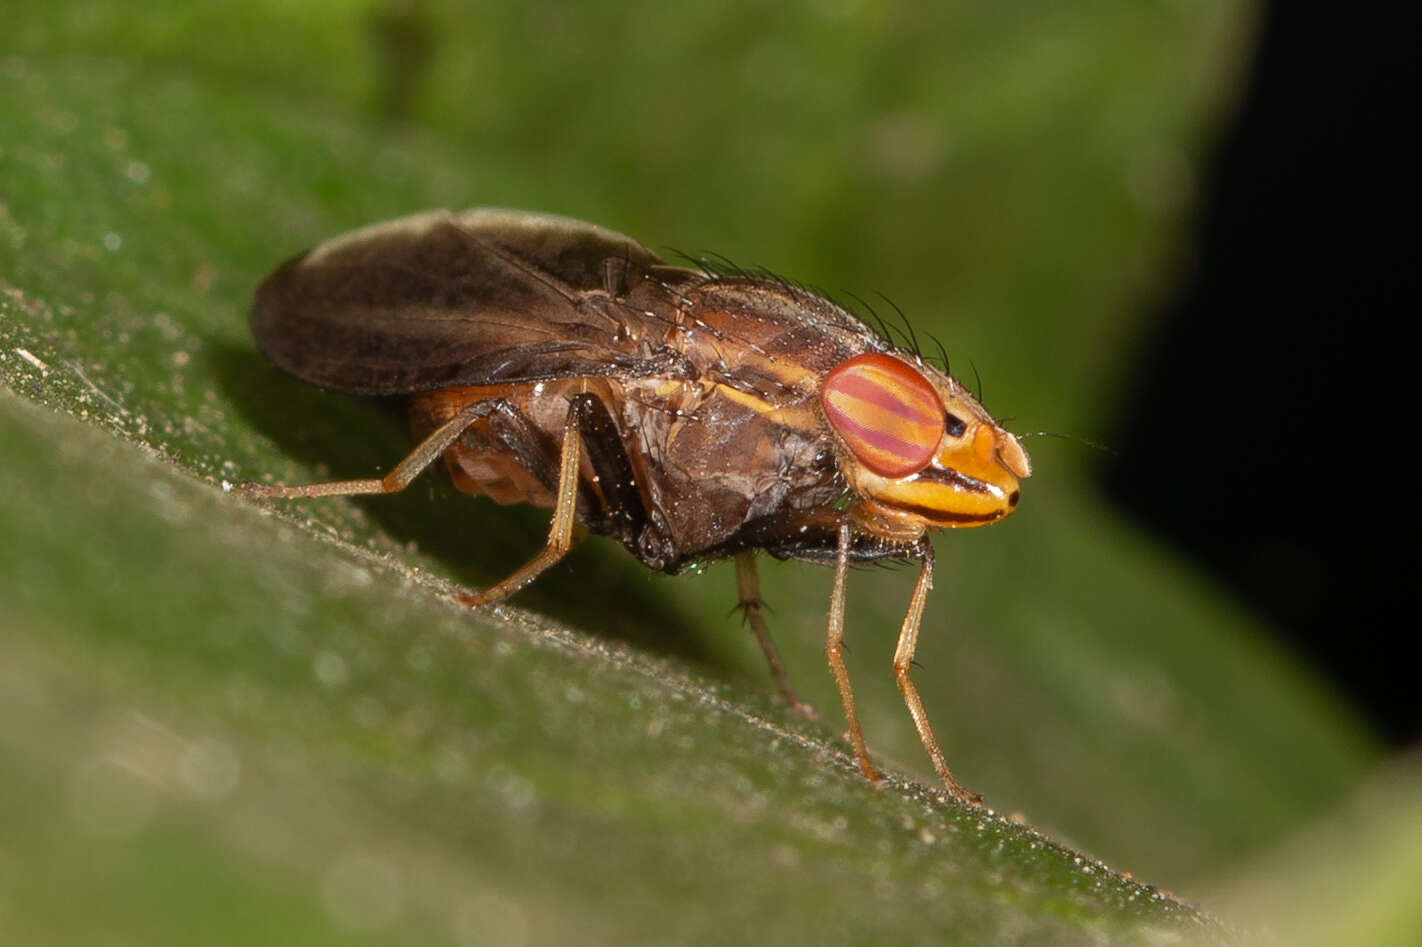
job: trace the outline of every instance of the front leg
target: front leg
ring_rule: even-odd
[[[929,754],[936,771],[950,793],[960,801],[976,804],[980,802],[981,795],[968,790],[959,783],[948,768],[937,739],[930,725],[921,699],[910,675],[917,639],[927,595],[932,586],[934,559],[933,548],[925,538],[920,547],[922,566],[901,630],[893,661],[893,666],[898,686],[919,734],[922,743]]]
[[[940,778],[951,795],[961,801],[976,805],[982,797],[961,786],[949,769],[910,674],[925,602],[932,585],[934,554],[931,545],[925,537],[902,551],[921,560],[922,565],[900,633],[893,663],[896,681],[922,742]],[[826,657],[839,688],[851,740],[860,769],[869,780],[879,783],[884,777],[869,759],[848,674],[842,658],[845,602],[848,565],[853,556],[854,544],[852,524],[845,522],[839,532],[834,583],[831,596],[826,643]]]
[[[845,605],[845,594],[852,541],[852,527],[845,521],[839,529],[834,579],[830,601],[825,650],[828,662],[839,689],[851,740],[859,767],[864,776],[872,782],[879,783],[885,778],[869,759],[848,674],[842,658]]]

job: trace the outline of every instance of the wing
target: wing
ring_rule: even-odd
[[[283,370],[325,388],[363,394],[399,394],[444,387],[624,373],[641,376],[665,372],[676,355],[657,343],[654,322],[671,319],[680,290],[705,278],[698,272],[665,265],[659,257],[624,235],[566,218],[489,208],[460,212],[436,211],[377,225],[332,240],[279,267],[259,286],[253,302],[252,327],[259,347]]]

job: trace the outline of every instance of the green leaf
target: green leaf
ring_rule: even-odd
[[[1422,876],[1422,761],[1414,751],[1375,772],[1355,796],[1324,820],[1215,883],[1212,901],[1255,929],[1271,931],[1274,943],[1314,947],[1364,943],[1372,947],[1408,947],[1422,941],[1422,906],[1417,897],[1417,879]]]
[[[22,943],[146,942],[745,942],[1058,942],[1230,936],[1217,921],[1017,823],[1024,820],[1151,881],[1183,889],[1310,821],[1350,791],[1377,753],[1373,740],[1338,700],[1207,583],[1108,510],[1085,485],[1082,452],[1044,445],[1020,513],[999,527],[944,536],[915,676],[957,774],[1002,815],[954,806],[937,792],[888,668],[912,576],[868,571],[851,577],[850,662],[873,752],[899,775],[878,791],[858,778],[837,735],[841,713],[820,653],[829,575],[805,564],[772,564],[763,575],[775,630],[798,688],[822,711],[820,724],[791,719],[773,697],[756,647],[727,613],[735,598],[728,568],[677,580],[651,575],[607,542],[591,542],[507,607],[470,613],[449,604],[451,587],[491,582],[540,545],[547,515],[459,496],[434,476],[399,497],[257,504],[226,488],[247,477],[293,482],[387,470],[409,447],[400,418],[378,406],[311,390],[265,364],[245,328],[250,288],[277,261],[340,230],[428,207],[499,204],[579,215],[661,246],[704,247],[868,298],[876,284],[983,370],[990,402],[1035,426],[1094,434],[1187,205],[1189,177],[1226,74],[1200,64],[1229,60],[1247,26],[1231,4],[1015,14],[851,4],[697,12],[676,6],[468,11],[419,2],[354,16],[341,5],[179,6],[143,19],[102,3],[64,2],[12,11],[0,63],[0,524],[0,939]]]
[[[773,942],[891,937],[917,942],[949,927],[979,941],[1010,931],[1062,943],[1160,928],[1220,932],[1196,912],[999,816],[948,803],[939,792],[900,780],[878,791],[826,739],[670,663],[509,610],[474,616],[444,600],[442,584],[398,561],[289,523],[99,432],[7,398],[0,402],[8,454],[0,489],[9,536],[0,563],[9,582],[0,617],[10,631],[0,646],[0,747],[7,804],[0,819],[11,869],[5,923],[14,942],[83,942],[112,929],[148,943],[330,941],[361,933],[381,942],[482,940],[717,941],[736,929]],[[733,904],[740,915],[730,922],[714,906]]]

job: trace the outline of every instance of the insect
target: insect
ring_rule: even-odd
[[[504,600],[563,557],[574,543],[576,525],[619,541],[646,566],[673,574],[691,564],[733,556],[742,607],[785,699],[800,708],[762,614],[755,552],[834,566],[825,651],[840,693],[857,764],[869,780],[882,780],[866,748],[842,652],[848,565],[882,559],[916,559],[921,565],[892,661],[898,686],[934,768],[955,798],[977,801],[951,774],[909,673],[934,566],[930,531],[995,523],[1013,511],[1031,466],[1024,450],[955,379],[881,336],[831,301],[778,279],[673,266],[628,237],[569,218],[495,209],[423,213],[340,236],[280,266],[257,288],[252,325],[259,347],[283,370],[323,388],[364,395],[405,396],[418,444],[383,478],[289,486],[251,485],[259,495],[289,498],[398,492],[441,457],[460,491],[552,508],[552,527],[542,552],[502,581],[462,600],[474,606]]]

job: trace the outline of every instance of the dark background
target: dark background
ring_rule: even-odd
[[[1416,183],[1419,155],[1402,137],[1416,126],[1416,72],[1398,47],[1405,32],[1378,10],[1278,2],[1269,6],[1246,94],[1216,156],[1195,240],[1193,269],[1161,320],[1163,328],[1136,375],[1135,394],[1112,442],[1121,452],[1104,473],[1108,492],[1140,519],[1186,548],[1339,684],[1394,745],[1422,736],[1422,707],[1403,647],[1419,615],[1416,506],[1409,455],[1415,432],[1414,344],[1408,338],[1419,309]]]

